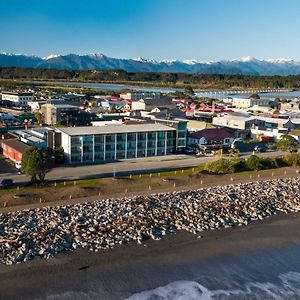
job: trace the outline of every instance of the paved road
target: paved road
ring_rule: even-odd
[[[163,171],[187,167],[191,167],[200,165],[212,160],[216,160],[220,157],[197,157],[185,155],[173,155],[171,156],[157,157],[134,159],[102,164],[81,166],[72,166],[58,167],[51,170],[45,177],[49,180],[55,180],[59,181],[68,180],[73,180],[87,178],[93,178],[106,177],[116,175],[124,175],[135,174]],[[4,173],[0,175],[0,181],[5,178],[12,178],[15,183],[24,183],[28,181],[29,177],[25,175],[17,175],[13,173]],[[262,157],[272,157],[281,155],[283,152],[267,152],[257,154]],[[241,157],[246,157],[252,154],[250,153],[246,153]]]

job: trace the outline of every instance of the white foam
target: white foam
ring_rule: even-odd
[[[249,298],[254,299],[263,299],[266,297],[269,299],[285,299],[297,296],[300,294],[300,273],[294,272],[287,272],[289,273],[280,274],[278,277],[280,281],[279,285],[268,282],[261,283],[257,282],[249,282],[239,289],[223,290],[210,290],[195,281],[179,281],[173,282],[165,286],[135,294],[128,298],[127,300],[149,300],[153,299],[158,300],[199,300],[222,299],[238,298],[245,299]]]

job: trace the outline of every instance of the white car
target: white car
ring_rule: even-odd
[[[15,165],[16,169],[20,170],[21,168],[21,163],[16,163]]]

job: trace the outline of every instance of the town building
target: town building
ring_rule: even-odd
[[[1,141],[1,146],[3,150],[3,155],[11,160],[15,163],[17,164],[21,164],[22,160],[22,155],[25,151],[27,148],[31,147],[26,144],[22,142],[17,139],[9,139]]]
[[[213,117],[213,119],[212,123],[214,126],[221,127],[226,127],[239,130],[245,130],[250,129],[252,125],[255,121],[251,116],[247,116],[227,115],[223,115],[221,116]]]
[[[78,127],[58,128],[54,131],[49,133],[49,147],[54,149],[55,147],[62,146],[68,163],[75,164],[101,163],[106,161],[110,161],[122,159],[157,156],[173,154],[177,151],[176,147],[177,141],[175,128],[157,123],[144,123],[140,124],[120,124],[100,126]]]
[[[23,129],[9,130],[8,133],[16,137],[22,142],[30,146],[46,150],[48,147],[48,131],[52,129],[44,127],[38,127],[40,128]]]
[[[191,132],[197,131],[210,128],[215,128],[215,126],[210,123],[204,121],[200,121],[196,119],[186,119],[175,118],[175,120],[180,121],[186,121],[187,123],[187,129],[190,133]]]
[[[18,92],[2,92],[2,100],[7,101],[13,102],[15,105],[22,106],[27,106],[29,101],[34,101],[35,99],[34,95],[32,93]]]
[[[269,106],[272,102],[271,100],[265,99],[244,98],[243,98],[232,98],[232,102],[231,104],[237,108],[246,109],[255,106]]]
[[[36,112],[40,111],[42,105],[46,104],[46,100],[37,100],[39,101],[35,100],[37,101],[28,101],[27,105],[30,107],[32,112]]]
[[[218,148],[229,147],[232,143],[234,140],[234,134],[230,131],[225,128],[207,128],[209,129],[205,129],[198,131],[190,133],[188,137],[188,145],[192,147],[199,147],[204,146],[207,148],[211,147],[212,148]]]
[[[290,101],[285,102],[281,102],[280,107],[280,111],[299,111],[300,109],[300,99],[298,98],[296,98]]]
[[[120,97],[126,100],[131,100],[136,101],[142,99],[146,100],[160,99],[162,96],[162,94],[158,92],[128,92],[130,93],[126,93],[120,94]]]
[[[142,99],[138,100],[135,100],[130,102],[130,110],[146,110],[146,105],[144,100]]]
[[[74,122],[74,118],[78,115],[79,109],[79,107],[73,105],[67,104],[64,100],[54,99],[50,99],[52,100],[47,100],[46,103],[41,106],[41,111],[44,117],[44,121],[47,125],[51,125],[60,124],[70,125]]]

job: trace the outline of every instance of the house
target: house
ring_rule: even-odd
[[[146,105],[144,100],[142,99],[138,100],[131,101],[131,109],[132,111],[137,110],[146,110]]]
[[[224,128],[207,128],[209,129],[205,129],[198,131],[189,134],[188,139],[188,145],[191,146],[197,147],[202,146],[223,147],[230,146],[231,144],[234,140],[234,134],[228,130]]]
[[[212,123],[214,126],[221,127],[226,127],[239,130],[245,130],[250,129],[255,120],[254,118],[250,116],[232,115],[220,115],[222,116],[213,117],[213,119]]]
[[[15,163],[17,164],[21,164],[22,160],[22,155],[30,146],[22,142],[17,139],[7,139],[9,140],[5,140],[1,141],[1,146],[3,150],[3,155],[11,160]]]
[[[280,107],[280,111],[299,111],[300,109],[300,99],[298,98],[294,98],[293,100],[286,102],[281,102]]]
[[[286,129],[290,130],[296,128],[296,125],[293,123],[292,119],[278,118],[272,118],[260,116],[257,116],[256,118],[255,116],[255,120],[254,124],[260,128],[269,129],[277,128],[280,129]]]
[[[128,92],[130,93],[126,93],[120,94],[120,98],[122,98],[126,100],[131,100],[136,101],[141,99],[154,100],[154,99],[159,100],[162,96],[162,94],[158,92]]]
[[[201,130],[209,128],[217,128],[211,124],[207,122],[198,120],[190,119],[185,119],[175,118],[175,120],[180,121],[186,121],[187,123],[187,128],[189,132],[192,132]]]
[[[16,105],[21,106],[27,106],[29,101],[34,101],[35,99],[34,95],[32,93],[22,92],[2,92],[2,100],[6,100],[12,102]]]
[[[232,105],[238,108],[245,109],[255,106],[268,106],[273,102],[270,100],[266,99],[262,99],[244,98],[232,98]]]
[[[41,100],[37,101],[28,101],[28,106],[30,106],[32,112],[36,112],[40,111],[42,105],[46,104],[46,100]]]

